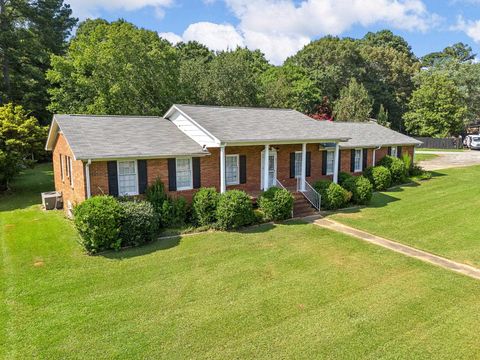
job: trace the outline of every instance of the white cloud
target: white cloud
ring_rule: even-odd
[[[184,40],[183,39],[181,36],[180,36],[172,32],[159,32],[158,35],[162,38],[166,39],[167,40],[173,44],[176,44]]]
[[[462,31],[474,41],[478,43],[480,43],[480,20],[473,21],[471,20],[465,20],[463,17],[459,16],[457,20],[457,24],[455,26],[451,27],[451,30],[455,30]]]
[[[391,27],[404,30],[425,32],[439,22],[440,18],[434,14],[430,14],[422,0],[304,0],[299,3],[292,0],[223,0],[239,21],[236,28],[229,24],[196,23],[189,26],[182,37],[185,41],[196,40],[215,50],[220,50],[244,45],[252,49],[258,48],[264,52],[267,58],[275,64],[279,64],[287,57],[294,54],[312,39],[328,34],[340,35],[355,25],[360,25],[365,27],[378,23],[384,23]]]
[[[110,12],[121,10],[130,11],[138,10],[147,7],[152,7],[154,10],[157,17],[162,18],[164,15],[164,9],[172,5],[174,0],[67,0],[66,3],[70,4],[74,15],[82,19],[89,17],[93,17],[97,16],[98,12],[102,10]]]
[[[233,26],[229,24],[218,24],[207,22],[200,22],[189,25],[183,34],[182,38],[186,41],[197,41],[202,43],[213,50],[219,50],[234,49],[238,46],[242,47],[245,46],[243,38]]]

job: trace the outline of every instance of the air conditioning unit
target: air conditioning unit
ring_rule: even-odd
[[[61,192],[53,191],[49,192],[44,192],[41,194],[42,198],[42,204],[44,209],[46,210],[61,209],[63,206],[63,201]]]

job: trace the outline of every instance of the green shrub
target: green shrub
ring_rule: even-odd
[[[367,175],[375,190],[381,191],[386,189],[391,186],[391,173],[386,167],[382,166],[376,166],[366,171],[366,175]]]
[[[340,172],[338,178],[338,184],[342,186],[343,188],[343,184],[350,179],[354,178],[353,177],[351,174],[343,172]]]
[[[158,229],[158,218],[152,204],[146,201],[130,201],[128,202],[122,202],[121,206],[123,209],[123,214],[121,222],[121,229],[120,233],[121,243],[122,246],[137,246],[151,241],[156,237]]]
[[[315,182],[313,187],[322,197],[322,198],[326,196],[326,192],[332,181],[328,180],[320,180],[316,182]]]
[[[364,205],[368,204],[372,198],[373,192],[373,186],[367,178],[363,176],[359,176],[355,178],[355,182],[354,191],[352,191],[352,200],[355,204]]]
[[[328,209],[335,210],[343,207],[348,204],[351,198],[352,194],[339,185],[332,182],[327,189],[325,197],[322,197],[322,205]]]
[[[168,199],[164,201],[160,212],[160,224],[164,227],[179,227],[184,225],[187,221],[187,215],[188,209],[186,200],[182,197],[174,199]]]
[[[275,221],[284,220],[291,217],[292,212],[293,208],[293,196],[288,190],[282,189],[275,187],[271,187],[261,195],[258,202],[260,210],[264,213],[264,217],[267,222],[273,220]]]
[[[109,249],[119,249],[121,245],[120,233],[123,214],[123,209],[119,202],[114,198],[110,196],[96,196],[90,198],[78,205],[74,209],[74,223],[82,239],[81,243],[88,253],[94,253]]]
[[[192,205],[193,216],[195,221],[198,225],[203,226],[214,224],[216,221],[216,209],[218,204],[219,198],[219,194],[215,188],[202,188],[195,194],[193,198]]]
[[[238,190],[230,190],[220,195],[220,197],[216,211],[217,225],[220,229],[234,229],[251,224],[255,219],[251,200],[245,192]]]
[[[402,158],[403,164],[404,162],[405,167],[407,170],[407,172],[411,172],[410,171],[413,165],[413,162],[411,156],[408,154],[403,154]]]
[[[390,171],[391,175],[391,184],[399,184],[405,182],[408,174],[407,168],[403,160],[398,158],[389,156],[385,156],[379,163],[380,166],[384,166]]]
[[[164,185],[160,179],[157,179],[152,185],[147,188],[145,194],[146,198],[152,205],[157,214],[160,214],[163,204],[168,198],[164,189]]]
[[[409,175],[419,180],[427,180],[431,179],[432,175],[432,173],[428,171],[425,171],[422,167],[417,165],[413,165],[410,171]]]

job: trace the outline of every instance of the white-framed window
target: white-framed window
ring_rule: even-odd
[[[226,155],[225,164],[226,168],[225,169],[226,184],[229,185],[235,185],[239,184],[239,156],[238,154],[236,155]]]
[[[363,153],[362,149],[355,149],[354,164],[354,172],[361,172],[362,170],[363,157]]]
[[[130,160],[126,161],[117,161],[118,171],[118,191],[120,196],[129,195],[138,195],[138,185],[137,162],[134,160]]]
[[[333,150],[327,150],[327,164],[326,171],[327,175],[333,175],[334,171],[334,165],[335,151]]]
[[[63,183],[64,181],[64,164],[63,157],[60,153],[59,157],[60,161],[60,169],[61,179]]]
[[[192,162],[192,158],[176,158],[176,178],[177,190],[187,190],[193,188],[193,181]]]
[[[73,189],[74,184],[73,179],[73,162],[71,157],[68,157],[69,176],[70,180],[70,185]]]
[[[69,178],[70,178],[70,173],[69,168],[70,170],[69,162],[70,164],[69,159],[69,157],[65,155],[64,158],[65,162],[64,163],[66,176]]]
[[[397,147],[391,147],[391,152],[390,156],[395,157],[397,157]]]
[[[302,171],[302,153],[301,151],[297,151],[296,153],[295,151],[295,177],[297,178],[301,177]]]

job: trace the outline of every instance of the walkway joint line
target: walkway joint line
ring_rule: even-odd
[[[388,249],[419,260],[430,263],[448,270],[452,271],[480,280],[480,269],[461,263],[421,250],[390,240],[356,229],[329,219],[322,218],[312,222],[321,227],[355,237],[362,240]]]

